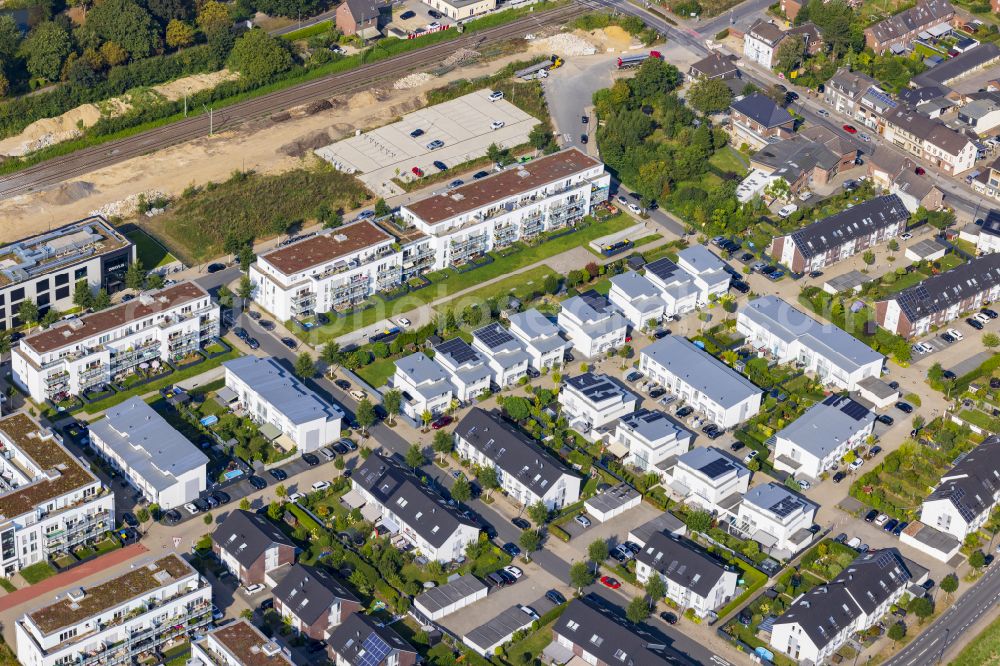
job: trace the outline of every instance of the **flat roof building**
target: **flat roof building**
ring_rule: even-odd
[[[833,394],[808,409],[798,418],[777,432],[774,452],[776,469],[786,471],[800,478],[820,479],[821,474],[837,464],[848,452],[864,444],[868,436],[872,434],[876,415],[851,397]]]
[[[571,343],[565,339],[556,323],[532,307],[531,309],[510,315],[508,319],[511,333],[523,343],[531,359],[531,366],[539,371],[563,365],[565,353],[572,347]]]
[[[443,585],[425,590],[418,596],[414,598],[414,607],[419,611],[429,620],[434,621],[451,614],[487,596],[488,586],[469,572],[454,579]]]
[[[557,320],[559,326],[566,334],[575,349],[589,358],[594,358],[610,349],[615,349],[624,344],[629,321],[609,301],[606,297],[593,290],[588,291],[563,301]]]
[[[289,651],[267,637],[247,620],[242,619],[208,631],[202,638],[193,642],[191,646],[191,659],[188,666],[293,666]]]
[[[564,385],[559,393],[558,400],[570,422],[571,426],[587,434],[592,429],[601,428],[634,411],[639,398],[618,379],[607,375],[587,372],[580,375],[564,378]]]

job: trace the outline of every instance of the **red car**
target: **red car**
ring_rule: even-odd
[[[632,341],[632,336],[626,336],[625,338],[625,342],[628,343]]]
[[[923,167],[917,166],[915,169],[915,174],[918,175],[923,175],[925,174],[925,170]]]
[[[844,131],[852,135],[857,133],[857,129],[854,126],[850,125],[843,125],[843,127]]]
[[[618,589],[621,587],[621,583],[615,579],[608,576],[602,576],[600,579],[601,584],[611,589]]]
[[[431,427],[435,430],[443,428],[450,424],[453,420],[451,416],[444,415],[440,417],[431,424]]]
[[[422,177],[424,176],[424,172],[420,168],[415,166],[411,170],[411,171],[414,175],[418,177]]]

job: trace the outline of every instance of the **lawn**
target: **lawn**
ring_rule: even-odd
[[[744,591],[718,612],[718,618],[723,618],[730,613],[741,606],[751,596],[767,582],[768,578],[765,574],[737,558],[732,561],[742,569],[742,576],[744,580]]]
[[[24,568],[19,571],[21,575],[31,586],[56,574],[56,571],[49,562],[43,561]]]
[[[323,34],[331,30],[332,25],[331,20],[327,19],[311,26],[306,27],[281,35],[281,39],[289,41],[304,40],[314,36]]]
[[[387,380],[394,375],[396,359],[390,358],[378,359],[366,366],[357,370],[357,374],[366,382],[375,389],[379,388],[386,384]]]
[[[158,241],[140,228],[134,227],[123,234],[136,245],[137,258],[146,270],[152,270],[176,261],[175,257]]]
[[[913,286],[926,278],[927,274],[916,270],[904,275],[887,287],[886,293],[894,293]]]
[[[510,294],[523,301],[528,299],[533,293],[542,291],[544,281],[549,275],[559,277],[556,272],[547,266],[539,266],[529,270],[498,281],[479,289],[462,295],[458,302],[450,301],[435,308],[439,315],[446,310],[452,308],[460,312],[466,305],[484,303],[488,300],[499,295]]]
[[[186,641],[163,652],[164,662],[165,666],[184,666],[190,656],[190,643]]]
[[[949,253],[942,257],[939,261],[942,271],[950,270],[965,263],[964,259],[955,253]]]
[[[747,167],[740,158],[735,150],[727,146],[725,149],[716,151],[709,160],[712,165],[724,172],[736,173],[741,175],[747,172]]]
[[[1000,663],[1000,619],[997,619],[979,634],[969,643],[965,647],[951,663],[951,666],[995,666]]]

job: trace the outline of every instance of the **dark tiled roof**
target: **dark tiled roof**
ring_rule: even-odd
[[[968,73],[990,62],[1000,58],[1000,48],[993,42],[981,44],[973,49],[948,60],[914,77],[912,82],[920,86],[935,85],[939,86],[946,85],[951,81]]]
[[[927,0],[886,19],[870,27],[865,31],[870,31],[879,44],[895,40],[912,31],[925,29],[949,19],[954,15],[954,7],[946,0]]]
[[[383,653],[387,656],[396,653],[416,653],[416,649],[390,627],[383,625],[373,617],[359,613],[353,613],[335,628],[327,642],[340,659],[353,666],[383,666],[388,663],[387,659],[375,660],[372,656]]]
[[[927,500],[949,500],[965,521],[970,522],[993,506],[995,497],[1000,490],[1000,437],[994,435],[989,437],[969,453],[947,473],[942,477],[942,481]]]
[[[772,22],[760,19],[752,25],[748,31],[749,34],[756,39],[767,43],[772,46],[778,43],[787,34],[778,26]]]
[[[710,55],[698,61],[691,65],[690,71],[698,76],[703,76],[709,78],[718,78],[738,75],[739,69],[732,58],[723,55],[717,51],[713,51]]]
[[[1000,253],[993,253],[973,260],[944,273],[932,276],[913,286],[900,291],[895,298],[901,309],[911,322],[915,322],[922,318],[947,309],[951,305],[989,289],[1000,283]]]
[[[990,210],[983,221],[981,233],[994,236],[1000,236],[1000,211],[996,210]],[[992,168],[998,168],[996,165]]]
[[[581,599],[572,599],[553,627],[553,631],[597,658],[600,663],[639,666],[664,666],[688,662],[678,659],[661,640],[629,623],[612,611],[611,604],[599,596],[591,594]]]
[[[708,595],[725,573],[725,569],[713,558],[678,538],[674,538],[662,533],[653,535],[638,554],[635,559],[662,574],[669,580],[703,597]]]
[[[861,72],[852,71],[842,67],[828,82],[828,86],[842,93],[855,99],[858,99],[868,91],[870,87],[878,85],[878,82],[873,78]]]
[[[339,580],[325,568],[295,564],[274,589],[274,597],[278,600],[306,625],[311,625],[329,612],[330,607],[338,600],[358,602],[358,598]]]
[[[907,219],[908,213],[900,198],[894,194],[869,200],[818,221],[792,233],[791,238],[806,259],[836,248],[851,240],[868,235]]]
[[[249,568],[274,544],[287,546],[294,548],[294,544],[277,526],[264,516],[251,512],[238,509],[229,514],[212,535],[213,542],[233,557],[243,566]]]
[[[755,93],[732,103],[731,108],[767,128],[774,128],[793,121],[792,116],[784,109],[775,104],[773,100],[761,94]]]

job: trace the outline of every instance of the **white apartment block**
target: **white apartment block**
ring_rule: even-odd
[[[755,540],[768,552],[780,551],[789,555],[796,552],[809,543],[812,537],[809,529],[813,524],[818,506],[783,486],[772,482],[756,486],[748,491],[739,505],[736,517],[730,522],[730,530],[743,537]]]
[[[195,353],[219,334],[219,307],[205,290],[194,282],[184,282],[157,291],[143,293],[137,299],[101,311],[58,323],[47,329],[30,334],[20,340],[17,348],[12,351],[13,380],[38,403],[80,394],[90,388],[106,385],[132,373],[143,364],[147,367],[181,360]]]
[[[0,564],[3,576],[8,577],[23,567],[47,560],[56,554],[70,550],[77,545],[101,539],[108,530],[115,529],[114,494],[80,461],[63,446],[61,438],[39,424],[22,411],[0,419],[0,441],[3,451],[0,461]]]
[[[189,666],[293,666],[289,651],[267,637],[245,619],[242,619],[211,630],[200,639],[192,642]]]
[[[628,320],[605,297],[592,289],[563,301],[557,320],[558,325],[566,334],[574,348],[588,358],[595,358],[602,354],[621,347],[625,343],[628,327]]]
[[[694,284],[698,291],[698,306],[703,307],[711,301],[713,296],[718,298],[728,293],[731,278],[724,262],[716,255],[703,245],[693,245],[678,252],[677,266],[692,277]]]
[[[792,362],[803,365],[806,371],[814,373],[821,382],[848,391],[857,390],[859,382],[868,377],[880,377],[885,360],[884,356],[835,325],[822,323],[795,308],[776,296],[768,295],[749,302],[739,312],[737,318],[737,332],[745,336],[747,344],[783,364]]]
[[[705,618],[732,599],[736,593],[738,578],[737,572],[725,568],[686,539],[659,532],[653,534],[636,557],[635,571],[637,580],[644,585],[653,575],[659,576],[666,586],[666,597],[678,605],[682,611],[690,608],[699,618]]]
[[[509,317],[510,332],[523,344],[530,357],[531,366],[538,371],[563,365],[565,354],[573,346],[561,334],[559,327],[536,309],[532,308],[523,312],[514,314]]]
[[[591,212],[595,205],[608,199],[610,179],[602,164],[574,147],[526,163],[513,165],[502,172],[402,206],[399,213],[402,221],[429,237],[435,254],[434,268],[460,266],[489,252],[549,231],[573,225]]]
[[[339,407],[327,403],[273,358],[261,358],[253,356],[244,356],[224,363],[226,387],[235,393],[238,401],[235,406],[243,408],[247,415],[259,424],[270,424],[293,446],[301,453],[313,452],[340,438],[343,414]]]
[[[570,425],[583,432],[604,427],[622,417],[635,411],[639,398],[629,390],[617,379],[606,375],[587,372],[577,376],[565,378],[563,387],[559,392],[558,399],[564,413],[570,421]]]
[[[91,446],[135,488],[139,489],[149,503],[158,505],[164,510],[181,506],[197,498],[206,488],[206,470],[209,459],[191,442],[173,427],[148,404],[139,397],[134,397],[107,410],[105,418],[91,424],[89,434]]]
[[[250,268],[249,275],[254,287],[253,300],[281,322],[318,313],[350,310],[377,292],[392,289],[402,282],[403,253],[394,249],[395,238],[370,221],[359,221],[335,229],[325,230],[316,235],[261,254]]]
[[[851,450],[863,445],[874,429],[875,414],[848,396],[832,394],[823,401],[812,406],[796,420],[776,433],[774,452],[776,469],[787,471],[797,478],[819,479],[823,472],[833,467]]]
[[[664,316],[670,317],[681,315],[694,310],[707,299],[707,294],[703,294],[696,283],[694,276],[690,274],[668,258],[664,257],[645,265],[645,278],[658,288],[664,303]]]
[[[697,447],[680,455],[675,465],[670,471],[668,486],[687,503],[718,515],[732,512],[748,490],[751,477],[750,470],[730,454],[714,447]]]
[[[75,587],[63,593],[54,601],[22,615],[15,623],[16,649],[19,662],[25,666],[59,666],[69,664],[84,666],[112,663],[134,663],[153,655],[173,641],[182,640],[211,623],[212,587],[192,567],[174,553],[134,566],[129,570],[92,587]]]
[[[436,415],[448,410],[454,397],[453,388],[448,375],[444,368],[430,359],[421,351],[396,361],[396,367],[392,382],[392,387],[402,392],[402,408],[405,414],[419,421],[425,412]]]
[[[664,315],[666,304],[660,294],[660,290],[650,280],[632,270],[610,277],[611,288],[608,295],[610,302],[620,310],[634,329],[641,330],[655,327],[660,321]]]
[[[0,256],[0,329],[13,329],[21,324],[18,315],[21,301],[31,300],[38,305],[39,314],[44,315],[51,307],[64,312],[74,307],[73,297],[76,284],[85,280],[92,292],[102,288],[113,294],[124,287],[124,275],[136,255],[135,247],[131,241],[111,226],[103,217],[93,216],[50,231],[5,245]]]
[[[622,417],[617,424],[614,440],[628,449],[625,462],[645,472],[656,472],[662,475],[669,461],[688,451],[693,439],[693,434],[683,428],[663,412],[643,408]]]
[[[526,375],[531,359],[523,343],[508,330],[498,323],[494,322],[482,328],[473,331],[473,338],[472,347],[484,356],[493,375],[493,380],[500,388],[513,385]]]
[[[449,377],[455,398],[464,403],[469,402],[490,389],[493,373],[482,354],[474,349],[461,338],[454,338],[438,344],[435,348],[434,361],[442,367]]]

